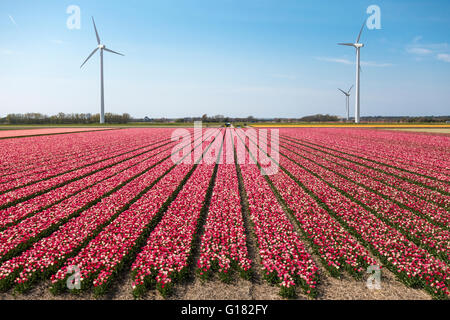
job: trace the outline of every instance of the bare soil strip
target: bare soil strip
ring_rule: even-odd
[[[391,128],[386,130],[394,131],[413,132],[427,133],[444,134],[450,134],[450,128]]]
[[[61,134],[65,134],[81,132],[105,131],[108,130],[117,130],[114,128],[49,128],[45,129],[39,129],[17,130],[0,130],[0,139],[19,138],[23,137],[36,136],[50,135]]]

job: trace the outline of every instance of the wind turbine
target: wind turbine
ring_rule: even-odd
[[[360,49],[365,45],[359,42],[366,22],[364,22],[359,34],[355,43],[338,43],[338,45],[350,46],[356,48],[356,85],[355,118],[355,123],[359,123],[360,121],[360,70],[361,72],[360,63]]]
[[[118,55],[125,56],[122,54],[109,49],[103,44],[101,44],[101,42],[95,23],[94,19],[92,16],[92,20],[94,28],[96,35],[98,45],[88,57],[81,66],[80,69],[84,66],[89,59],[100,49],[100,61],[101,83],[101,106],[100,119],[100,123],[103,124],[105,123],[104,110],[104,81],[103,60],[103,51],[105,51],[113,53]]]
[[[349,103],[350,93],[353,87],[353,85],[347,92],[339,88],[337,89],[340,90],[346,97],[346,106],[347,116],[347,120],[348,122],[350,118],[349,111]]]

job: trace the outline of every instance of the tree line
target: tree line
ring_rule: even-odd
[[[95,124],[100,122],[100,114],[83,114],[73,113],[71,114],[59,113],[56,115],[49,116],[44,114],[38,113],[28,113],[24,114],[8,114],[5,118],[1,118],[0,122],[4,124]],[[129,114],[125,113],[121,115],[117,114],[109,113],[105,113],[105,122],[113,124],[125,124],[130,122],[131,118]]]
[[[339,122],[344,120],[334,115],[327,115],[320,114],[297,118],[256,118],[252,116],[244,117],[229,117],[221,115],[209,116],[206,114],[200,117],[189,117],[172,119],[168,118],[153,118],[145,117],[141,119],[132,118],[128,113],[121,114],[105,113],[105,122],[112,124],[124,124],[132,122],[165,123],[191,123],[195,121],[201,121],[205,123],[225,123],[229,122],[240,123],[270,122],[281,123],[312,122]],[[9,114],[5,117],[0,119],[0,124],[10,124],[14,125],[27,124],[58,124],[62,125],[77,124],[99,124],[101,115],[97,114],[70,113],[72,114],[59,113],[56,115],[49,116],[39,113],[27,113],[25,114]],[[366,122],[410,123],[440,123],[450,121],[450,116],[425,116],[421,117],[395,116],[373,116],[371,117],[361,117],[361,121]]]
[[[228,117],[221,115],[209,116],[205,114],[201,117],[190,117],[174,119],[166,119],[164,120],[174,121],[178,123],[191,123],[195,121],[201,121],[205,123],[210,123],[237,122],[241,123],[242,122],[248,123],[265,122],[292,123],[299,122],[335,122],[340,121],[339,117],[331,115],[324,115],[320,114],[308,116],[300,118],[255,118],[254,116],[242,117]],[[148,119],[148,121],[158,122],[162,119]]]
[[[409,123],[441,123],[450,121],[450,116],[418,116],[414,117],[398,116],[387,117],[381,116],[374,116],[372,117],[361,117],[362,122],[363,121],[374,122],[386,122]]]

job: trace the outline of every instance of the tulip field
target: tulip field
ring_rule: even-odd
[[[173,128],[129,128],[102,131],[70,132],[64,134],[6,138],[0,140],[0,297],[11,295],[24,299],[38,287],[55,297],[69,296],[75,299],[88,295],[103,298],[120,289],[134,299],[146,299],[150,293],[170,299],[182,285],[188,286],[196,279],[203,285],[222,283],[237,287],[243,283],[255,283],[260,280],[277,291],[282,298],[322,299],[330,278],[340,281],[344,278],[365,285],[374,265],[393,278],[400,288],[421,292],[431,298],[447,300],[450,295],[450,135],[353,128],[279,128],[276,135],[271,129],[204,129],[200,136],[191,128],[182,129],[176,136]],[[277,169],[270,174],[269,167]]]

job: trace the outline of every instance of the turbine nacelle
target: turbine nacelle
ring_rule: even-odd
[[[107,47],[105,45],[101,44],[99,44],[98,47],[100,49],[104,49]]]
[[[338,43],[338,45],[347,46],[353,47],[356,48],[360,48],[364,47],[364,44],[360,43]]]

